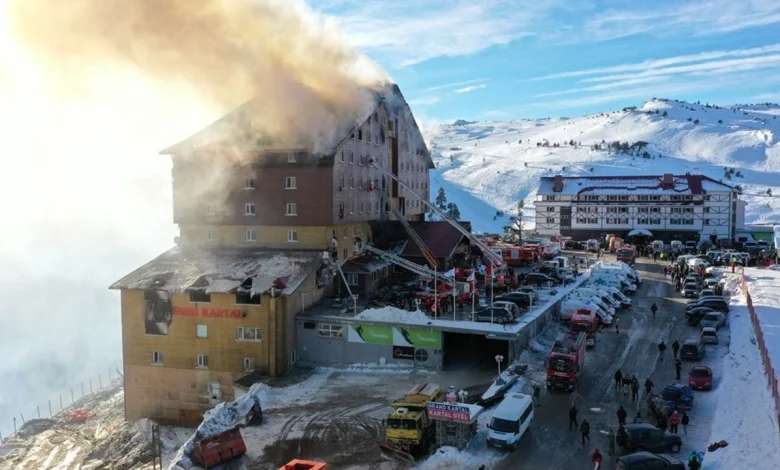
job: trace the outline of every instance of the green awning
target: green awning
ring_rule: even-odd
[[[765,241],[772,242],[772,232],[751,232],[751,234],[756,241]]]

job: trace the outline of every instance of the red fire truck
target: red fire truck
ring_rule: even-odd
[[[585,333],[586,337],[586,346],[591,347],[595,347],[596,337],[596,333],[599,327],[599,319],[595,311],[591,309],[578,309],[572,316],[569,326],[568,333],[570,337],[575,338],[581,333]]]
[[[547,362],[547,374],[546,385],[548,389],[557,388],[562,388],[568,390],[574,390],[578,379],[584,365],[586,344],[586,333],[580,332],[577,336],[573,338],[563,333],[559,335],[551,348]]]
[[[634,264],[636,260],[636,251],[634,246],[630,245],[624,245],[617,251],[617,255],[616,257],[618,261],[622,261],[630,265]]]

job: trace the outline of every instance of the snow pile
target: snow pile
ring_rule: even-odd
[[[245,418],[255,404],[255,400],[260,401],[262,408],[266,407],[263,400],[267,398],[267,386],[263,384],[254,384],[247,393],[230,403],[222,402],[205,414],[203,421],[192,436],[179,451],[169,470],[180,470],[192,468],[193,463],[190,457],[198,441],[219,434],[235,427]]]
[[[745,270],[748,289],[751,295],[753,305],[763,334],[765,345],[769,352],[771,362],[776,374],[780,374],[780,271],[761,269],[749,268]]]
[[[675,101],[653,100],[638,109],[604,113],[568,119],[550,119],[464,123],[457,125],[428,125],[423,130],[437,168],[431,172],[431,197],[435,197],[440,186],[445,190],[448,201],[458,205],[463,220],[471,221],[475,231],[500,232],[520,200],[525,201],[525,222],[534,225],[534,204],[541,177],[562,174],[566,176],[614,176],[643,174],[656,175],[662,172],[703,174],[732,185],[739,184],[743,189],[743,199],[747,200],[746,223],[775,220],[774,214],[780,212],[780,199],[765,195],[769,187],[776,195],[780,189],[775,174],[780,168],[780,119],[773,119],[780,109],[719,108]],[[634,143],[642,141],[649,143],[639,155],[614,154],[605,150],[593,150],[590,146],[615,141]],[[735,170],[726,179],[725,168]]]
[[[356,316],[356,318],[375,321],[394,322],[416,324],[427,324],[431,320],[420,310],[410,311],[399,309],[395,307],[387,306],[385,307],[365,310]]]
[[[426,374],[433,372],[422,369],[415,369],[414,367],[407,364],[397,363],[388,363],[383,365],[375,363],[369,363],[365,364],[353,364],[344,368],[323,367],[318,370],[335,372],[364,374],[368,373],[375,374],[386,374],[390,375],[394,374],[401,375],[407,375],[411,373]]]
[[[440,470],[463,469],[477,469],[484,465],[489,466],[501,459],[504,456],[487,448],[482,449],[477,452],[468,448],[462,451],[453,447],[445,446],[440,448],[430,457],[415,467],[421,470]],[[478,440],[475,437],[474,441]]]
[[[729,353],[724,359],[722,380],[715,390],[718,404],[715,414],[710,442],[726,440],[729,447],[705,454],[705,468],[709,470],[756,469],[772,468],[780,459],[780,443],[776,419],[773,412],[773,400],[768,388],[759,352],[754,340],[749,314],[736,276],[729,276],[727,283],[733,295],[729,322],[731,333]]]

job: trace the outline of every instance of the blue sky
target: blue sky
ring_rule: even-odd
[[[449,121],[457,118],[497,120],[579,115],[640,104],[653,96],[723,104],[754,102],[780,102],[780,0],[660,0],[648,1],[600,0],[308,0],[313,9],[336,18],[348,40],[382,65],[399,85],[417,116],[424,121]]]

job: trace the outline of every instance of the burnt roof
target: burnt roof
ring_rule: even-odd
[[[434,256],[438,258],[448,258],[465,236],[446,221],[427,221],[425,222],[410,222],[410,226],[417,233]],[[382,249],[390,248],[401,243],[406,243],[400,256],[407,257],[424,257],[419,248],[412,240],[399,221],[390,221],[380,225],[374,238],[376,245]],[[467,221],[459,221],[458,223],[467,230],[471,231],[471,223]]]

